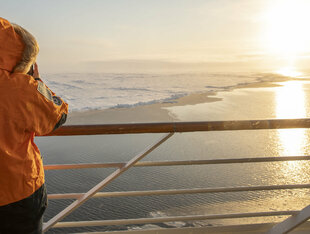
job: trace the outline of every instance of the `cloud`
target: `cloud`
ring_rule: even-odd
[[[76,46],[89,47],[99,47],[112,48],[116,46],[116,45],[114,42],[106,40],[104,40],[100,38],[73,38],[66,40],[66,43],[70,45]]]
[[[237,62],[239,61],[231,62],[179,62],[159,60],[129,60],[120,60],[98,61],[88,61],[82,62],[77,66],[84,72],[108,72],[115,73],[152,73],[171,72],[175,73],[190,72],[216,72],[239,71],[244,71],[248,69],[253,69],[256,67],[252,64],[247,62]]]
[[[241,54],[236,56],[236,60],[247,61],[263,60],[264,59],[269,56],[264,53],[248,53],[246,54]]]

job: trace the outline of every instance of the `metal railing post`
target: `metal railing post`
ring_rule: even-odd
[[[279,223],[270,229],[266,234],[282,234],[287,233],[291,231],[303,223],[307,221],[310,217],[310,205],[303,209],[297,214],[293,215],[285,220],[283,222]]]

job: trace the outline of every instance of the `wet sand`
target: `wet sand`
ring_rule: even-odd
[[[267,88],[278,87],[282,85],[280,83],[264,82],[259,83],[246,85],[241,85],[236,88],[232,90],[223,91],[217,92],[211,92],[197,93],[182,97],[178,99],[172,100],[168,102],[164,102],[147,105],[136,106],[128,108],[114,108],[102,110],[94,110],[79,112],[73,112],[68,115],[68,119],[66,125],[91,124],[127,123],[150,122],[165,122],[178,121],[179,119],[170,112],[168,108],[175,107],[179,107],[204,103],[208,103],[217,102],[224,99],[217,94],[222,93],[229,93],[235,90],[241,89],[252,88]]]

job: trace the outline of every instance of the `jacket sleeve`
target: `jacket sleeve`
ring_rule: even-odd
[[[62,125],[66,120],[67,115],[68,111],[68,104],[66,103],[46,86],[41,80],[36,80],[32,79],[31,81],[25,89],[25,97],[21,103],[21,107],[25,119],[25,123],[26,131],[33,132],[37,135],[45,135],[49,133]]]

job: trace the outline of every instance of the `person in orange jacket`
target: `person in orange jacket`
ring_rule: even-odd
[[[40,78],[37,64],[35,62],[39,49],[37,41],[31,34],[21,27],[6,20],[0,17],[0,136],[0,233],[21,233],[25,234],[36,233],[42,233],[42,226],[43,214],[47,206],[47,200],[46,189],[44,183],[44,170],[42,160],[39,149],[34,142],[34,137],[39,136],[46,135],[60,126],[66,121],[68,110],[68,105],[45,85]]]

